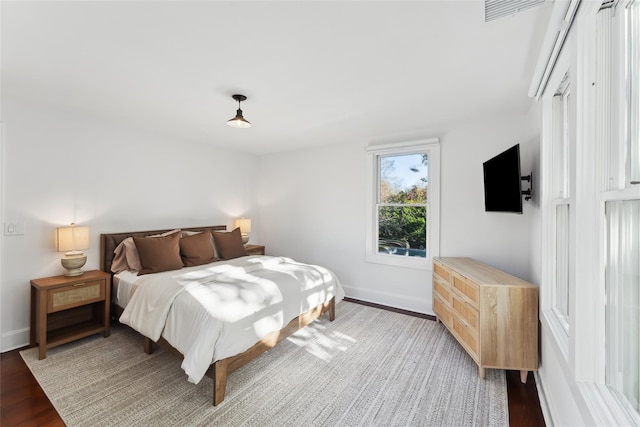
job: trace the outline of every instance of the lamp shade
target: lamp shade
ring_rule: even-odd
[[[77,227],[72,225],[68,227],[59,227],[56,231],[56,251],[61,252],[78,251],[89,248],[89,227]]]
[[[251,219],[247,218],[239,218],[234,220],[234,226],[235,228],[239,227],[242,234],[243,233],[250,233],[251,231]]]
[[[238,109],[235,117],[231,119],[227,122],[230,126],[238,128],[247,128],[251,127],[251,123],[244,118],[241,109]]]
[[[247,98],[245,95],[236,94],[231,97],[238,102],[238,108],[235,117],[227,121],[227,124],[233,127],[238,128],[247,128],[251,127],[251,123],[244,118],[240,105],[241,102],[246,100]]]

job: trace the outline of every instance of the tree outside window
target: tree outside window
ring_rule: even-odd
[[[398,155],[379,156],[379,178],[377,212],[378,232],[378,252],[384,254],[427,258],[427,223],[428,157],[427,153],[412,153]]]

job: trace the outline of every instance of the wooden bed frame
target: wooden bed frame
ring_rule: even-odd
[[[335,297],[328,301],[291,320],[288,325],[280,330],[269,334],[243,353],[214,362],[207,371],[205,375],[213,380],[213,406],[219,405],[224,399],[228,374],[247,364],[261,354],[272,348],[280,342],[328,312],[330,321],[335,320]],[[100,242],[101,258],[101,270],[111,274],[111,266],[114,256],[113,250],[125,239],[132,236],[141,237],[163,233],[172,229],[162,230],[142,231],[121,233],[101,234]],[[182,354],[161,337],[157,343],[144,336],[144,352],[150,355],[157,344],[179,357],[183,358]],[[209,226],[205,227],[197,227],[181,228],[181,230],[194,231],[221,231],[226,230],[226,226]],[[122,313],[123,309],[113,303],[111,311],[118,319]]]

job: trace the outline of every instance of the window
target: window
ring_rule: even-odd
[[[640,70],[639,66],[640,48],[638,44],[640,37],[640,1],[621,2],[621,15],[619,23],[623,36],[623,60],[618,63],[624,87],[620,92],[618,101],[622,115],[622,128],[617,137],[611,138],[606,145],[609,157],[613,159],[614,173],[610,174],[609,184],[602,185],[599,197],[605,203],[601,213],[606,230],[602,239],[604,250],[605,321],[606,326],[605,339],[605,383],[629,418],[637,423],[640,419],[640,190],[640,134],[638,130],[640,126]],[[611,85],[612,99],[616,99],[615,85]]]
[[[581,6],[579,27],[574,26],[551,72],[543,94],[543,131],[541,147],[542,233],[541,322],[562,354],[573,384],[588,408],[596,425],[640,425],[640,106],[640,0],[621,0]]]
[[[569,291],[571,254],[570,249],[570,212],[571,202],[569,189],[570,177],[570,139],[571,133],[570,120],[570,100],[569,75],[567,71],[563,77],[553,98],[553,150],[552,154],[553,174],[553,204],[555,208],[555,248],[556,252],[554,285],[555,289],[553,309],[561,325],[566,332],[569,328],[569,309],[570,295]]]
[[[378,156],[378,195],[377,199],[378,253],[389,254],[399,256],[412,256],[426,258],[426,242],[427,238],[426,227],[428,169],[428,153],[409,153],[403,154],[382,155]]]
[[[583,420],[590,425],[640,425],[640,0],[623,0],[590,2],[572,0],[566,4],[556,2],[553,13],[564,18],[561,24],[551,24],[546,35],[557,38],[552,51],[544,51],[531,90],[542,102],[542,123],[540,172],[541,236],[540,320],[543,340],[553,346],[540,370],[541,385],[549,391],[548,402],[564,400],[557,391],[570,389],[577,404],[573,410],[589,409]],[[554,418],[573,417],[568,411],[550,404],[549,408]],[[553,374],[564,370],[566,381]],[[554,387],[556,381],[565,383],[567,388]],[[573,25],[574,14],[578,25]]]
[[[430,269],[431,257],[438,255],[439,239],[439,145],[437,139],[412,143],[368,147],[370,162],[370,190],[368,200],[367,251],[367,260],[371,262],[408,267]]]
[[[546,318],[564,356],[568,361],[569,355],[569,339],[572,301],[571,286],[574,280],[572,268],[573,262],[573,237],[575,206],[571,191],[575,178],[572,160],[575,118],[572,83],[569,56],[566,52],[562,52],[547,84],[548,89],[542,94],[543,106],[543,169],[541,170],[543,199],[541,199],[543,227],[543,247],[548,249],[542,265],[544,282],[548,283],[547,292],[541,292],[541,315]]]

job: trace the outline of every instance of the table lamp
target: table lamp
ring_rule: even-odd
[[[89,227],[76,227],[73,223],[69,226],[56,228],[56,250],[59,252],[65,252],[65,256],[61,260],[61,265],[69,271],[64,276],[78,276],[83,274],[81,267],[85,265],[87,257],[81,250],[89,248]]]
[[[251,231],[251,219],[245,218],[241,218],[235,219],[234,224],[234,228],[240,228],[242,239],[242,243],[245,245],[249,242],[249,234]]]

